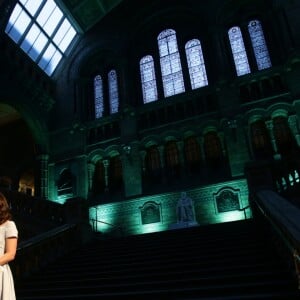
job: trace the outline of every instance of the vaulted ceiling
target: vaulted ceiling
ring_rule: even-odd
[[[99,21],[109,12],[115,7],[123,1],[121,0],[59,0],[56,2],[60,2],[69,11],[71,15],[79,26],[85,32],[95,25]]]
[[[78,25],[80,30],[84,33],[90,29],[96,24],[105,16],[115,7],[120,4],[124,0],[54,0],[60,5],[67,10],[68,14]],[[21,117],[19,113],[9,105],[4,104],[0,102],[0,127],[6,124],[19,120]],[[13,1],[0,0],[0,9],[2,4],[9,3],[13,4]]]

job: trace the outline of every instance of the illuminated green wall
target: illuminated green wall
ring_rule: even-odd
[[[168,229],[177,223],[177,219],[176,206],[181,192],[169,193],[138,198],[115,203],[105,204],[96,206],[90,208],[90,223],[103,233],[116,232],[116,226],[122,227],[123,233],[128,235],[135,234],[140,234],[159,231],[163,231]],[[232,181],[224,182],[186,191],[188,196],[193,199],[195,212],[196,220],[199,225],[226,222],[245,219],[245,212],[237,209],[248,206],[248,191],[246,179]],[[158,213],[145,218],[142,212],[147,211],[152,212],[154,208]],[[246,211],[246,218],[252,217],[249,207]],[[233,199],[227,199],[228,195],[233,195]]]

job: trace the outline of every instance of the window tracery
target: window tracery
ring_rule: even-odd
[[[158,44],[159,50],[161,71],[163,84],[164,96],[167,97],[181,93],[185,91],[181,62],[177,43],[176,32],[172,29],[167,29],[158,34]]]
[[[104,107],[103,96],[103,83],[102,78],[100,75],[96,75],[94,78],[94,91],[95,109],[95,118],[97,119],[103,116]]]
[[[239,76],[247,74],[251,72],[245,47],[244,42],[242,35],[241,29],[237,26],[233,26],[235,27],[230,28],[228,32],[229,39],[231,47],[233,57],[237,74]]]
[[[154,64],[153,57],[150,55],[148,55],[143,57],[140,61],[140,72],[142,85],[143,101],[144,103],[148,103],[154,101],[158,99],[156,80]]]
[[[263,29],[260,21],[255,19],[250,21],[247,26],[247,31],[240,27],[236,26],[231,27],[228,31],[228,35],[232,53],[236,71],[238,77],[240,76],[251,73],[251,69],[263,70],[272,66],[269,53],[264,35]],[[256,65],[255,66],[249,63],[249,53],[252,52],[255,58]],[[245,38],[249,40],[249,45],[250,43],[253,49],[247,49],[250,47],[245,47]]]
[[[109,95],[110,109],[110,114],[117,113],[119,109],[119,102],[118,87],[117,74],[116,70],[111,70],[108,74]]]
[[[185,46],[186,55],[187,59],[190,78],[192,89],[194,89],[202,87],[208,85],[208,83],[206,71],[203,54],[200,41],[198,39],[194,39],[189,41],[188,41]]]
[[[250,36],[252,44],[253,49],[255,56],[258,69],[259,70],[265,69],[271,67],[271,62],[264,35],[263,30],[261,24],[258,20],[251,20],[248,25],[248,29]]]

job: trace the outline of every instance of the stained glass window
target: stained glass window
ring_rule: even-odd
[[[269,54],[266,43],[261,24],[258,20],[251,20],[248,25],[248,29],[252,44],[257,64],[258,70],[266,69],[267,68],[271,67],[271,63]]]
[[[244,75],[250,73],[250,68],[244,43],[241,31],[239,27],[236,26],[229,29],[228,34],[232,52],[236,70],[238,76]]]
[[[180,58],[178,50],[176,35],[175,31],[171,29],[166,29],[159,34],[158,39],[158,43],[160,58],[160,63],[162,76],[164,95],[166,97],[181,93],[185,91],[184,83]]]
[[[54,0],[19,0],[16,5],[10,17],[4,32],[19,46],[49,77],[53,73],[63,57],[66,50],[77,35],[76,31],[69,21],[57,5]]]
[[[108,74],[109,95],[110,109],[110,114],[117,113],[119,109],[119,102],[118,87],[117,74],[115,70],[111,70]]]
[[[186,55],[188,64],[190,78],[192,89],[200,88],[201,87],[206,86],[208,83],[205,66],[203,55],[203,54],[200,41],[198,39],[195,39],[188,41],[185,46]]]
[[[144,103],[148,103],[154,101],[158,99],[157,88],[156,81],[154,64],[153,57],[149,55],[147,55],[140,60],[140,71],[142,87],[143,97],[143,101]]]
[[[102,79],[100,75],[96,75],[94,79],[94,93],[95,111],[95,118],[97,119],[103,116],[104,107],[103,88],[103,83]]]

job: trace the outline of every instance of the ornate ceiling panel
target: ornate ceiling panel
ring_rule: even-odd
[[[124,0],[60,0],[69,11],[75,20],[84,32],[85,32],[91,28],[109,12]]]

